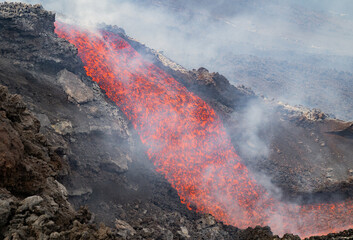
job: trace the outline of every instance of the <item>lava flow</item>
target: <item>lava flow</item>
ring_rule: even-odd
[[[153,64],[146,60],[121,37],[117,34],[106,31],[92,32],[61,23],[56,23],[56,33],[76,46],[79,54],[85,66],[86,73],[96,82],[127,116],[139,134],[141,140],[148,148],[147,154],[156,166],[157,171],[161,172],[177,191],[182,201],[190,209],[205,213],[209,213],[226,223],[242,228],[269,225],[276,234],[291,232],[304,236],[329,233],[353,227],[353,203],[349,201],[331,204],[307,205],[299,206],[294,204],[282,203],[270,197],[263,187],[257,185],[235,152],[220,120],[212,108],[169,75]]]

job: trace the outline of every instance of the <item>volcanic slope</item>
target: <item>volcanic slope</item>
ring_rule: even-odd
[[[1,83],[7,85],[11,92],[21,94],[29,108],[35,113],[42,123],[41,131],[48,136],[49,141],[66,147],[59,151],[70,165],[71,170],[69,175],[60,178],[69,191],[69,200],[75,205],[88,204],[97,217],[96,221],[103,221],[116,228],[114,235],[126,238],[175,238],[192,236],[192,238],[209,237],[215,239],[250,239],[259,238],[272,240],[273,236],[268,228],[258,228],[242,231],[217,223],[211,216],[204,216],[190,212],[182,205],[176,193],[161,176],[155,173],[151,166],[146,166],[146,154],[136,151],[141,147],[136,134],[123,114],[106,99],[97,86],[86,77],[82,64],[77,56],[75,48],[54,35],[54,16],[40,7],[21,4],[1,4]],[[249,100],[257,99],[248,89],[232,87],[221,75],[208,73],[205,69],[189,72],[155,52],[128,38],[117,28],[110,29],[118,32],[136,49],[155,60],[155,64],[173,76],[211,105],[227,124],[234,127],[231,120],[238,121],[231,113],[244,111]],[[308,111],[290,110],[280,107],[280,112],[284,112],[292,125],[296,126],[298,122],[303,124],[300,127],[305,129],[310,122],[317,127],[317,120],[322,120],[322,115]],[[330,135],[349,138],[349,126],[345,123],[330,119],[333,127]],[[347,231],[336,236],[349,237],[351,232]],[[87,86],[75,90],[75,86],[83,84]],[[271,163],[269,169],[276,166],[276,162],[266,161]],[[282,176],[291,177],[287,173],[281,172]],[[232,135],[234,144],[237,139]],[[302,193],[293,190],[293,194]],[[323,125],[327,125],[327,118]]]

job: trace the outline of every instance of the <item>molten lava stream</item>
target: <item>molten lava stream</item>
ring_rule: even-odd
[[[131,121],[138,132],[142,142],[148,147],[147,155],[155,164],[157,171],[161,172],[177,191],[183,203],[199,212],[209,213],[226,223],[242,228],[269,225],[276,234],[291,232],[304,236],[328,233],[352,227],[353,217],[352,213],[353,205],[351,201],[333,204],[309,205],[300,206],[292,204],[286,204],[271,198],[260,185],[256,184],[235,152],[220,120],[212,108],[169,75],[151,63],[145,60],[123,39],[119,35],[106,31],[95,33],[61,23],[56,23],[56,33],[67,40],[78,48],[78,53],[85,65],[86,73],[104,89],[108,97],[115,102]]]

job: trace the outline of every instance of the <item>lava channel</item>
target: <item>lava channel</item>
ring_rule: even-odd
[[[208,213],[227,224],[242,228],[269,225],[274,233],[279,235],[290,232],[304,237],[314,235],[325,234],[353,227],[352,200],[336,203],[299,205],[281,202],[271,197],[262,186],[257,184],[235,151],[220,119],[211,107],[168,74],[150,62],[146,60],[120,36],[111,32],[103,30],[93,32],[62,23],[56,22],[56,32],[58,36],[65,39],[77,47],[79,56],[83,62],[86,73],[105,91],[107,96],[124,112],[137,131],[143,144],[148,147],[147,154],[156,167],[178,192],[182,203],[186,204],[188,208],[204,213]]]

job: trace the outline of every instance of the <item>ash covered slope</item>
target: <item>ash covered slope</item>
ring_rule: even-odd
[[[9,87],[9,92],[21,94],[27,106],[41,122],[40,132],[46,136],[48,144],[58,147],[57,152],[70,167],[69,173],[62,172],[58,178],[68,189],[69,201],[76,207],[86,203],[96,216],[95,222],[103,221],[115,230],[103,229],[103,233],[113,237],[136,238],[160,238],[165,239],[182,238],[241,239],[273,239],[272,234],[268,228],[249,229],[241,231],[233,227],[228,227],[217,222],[210,216],[203,216],[190,212],[182,205],[176,193],[162,177],[154,172],[141,148],[139,140],[122,113],[108,101],[98,87],[85,75],[81,61],[76,55],[78,51],[65,41],[56,37],[53,31],[54,15],[38,6],[32,6],[21,4],[1,4],[0,18],[1,36],[0,83]],[[231,126],[238,126],[238,122],[233,113],[243,113],[249,101],[259,99],[246,88],[241,89],[231,86],[225,78],[218,74],[210,74],[204,69],[191,72],[184,70],[158,54],[129,39],[133,46],[142,53],[154,56],[157,64],[211,104]],[[21,200],[33,193],[16,195],[16,189],[9,185],[4,186],[7,200],[11,194]],[[11,223],[16,223],[11,213],[1,229],[2,234],[10,234]],[[29,216],[25,214],[16,216],[21,225]],[[26,232],[26,236],[36,237],[44,232],[40,229],[38,233]],[[334,130],[345,138],[348,132],[338,128]],[[59,233],[52,237],[65,238],[67,233]],[[85,217],[80,221],[85,224],[90,218],[86,212]],[[86,231],[74,231],[82,238]],[[53,229],[46,229],[45,235],[52,234]],[[58,189],[52,188],[49,194],[55,194]],[[45,199],[44,192],[35,192],[40,196]],[[75,214],[71,212],[70,222],[74,220]],[[351,232],[345,232],[343,236],[350,236]],[[66,225],[57,222],[59,228]],[[282,176],[289,176],[284,171]],[[49,216],[48,221],[55,219]]]

